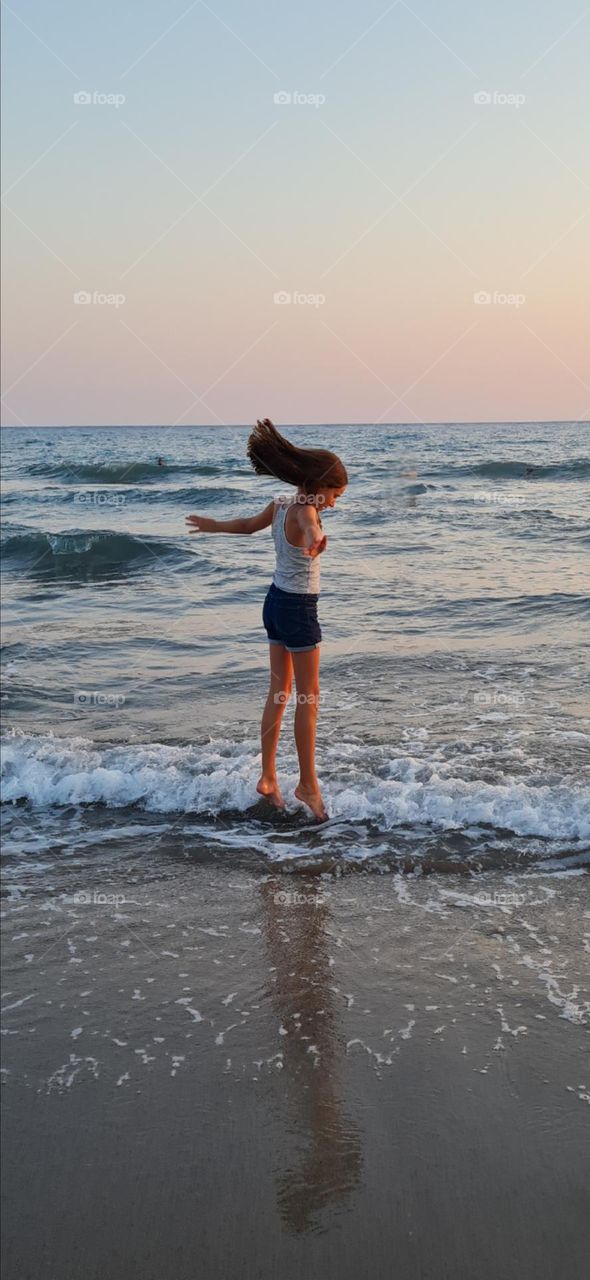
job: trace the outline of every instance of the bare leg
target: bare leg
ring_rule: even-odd
[[[262,719],[261,729],[262,773],[256,789],[278,807],[285,807],[276,776],[276,753],[284,709],[291,693],[293,670],[291,656],[282,645],[270,644],[270,684]]]
[[[307,804],[319,821],[325,821],[328,817],[321,794],[315,768],[315,748],[317,717],[320,691],[319,683],[320,648],[292,654],[297,693],[294,728],[300,769],[300,780],[294,794]]]

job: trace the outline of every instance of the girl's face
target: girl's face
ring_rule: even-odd
[[[337,500],[344,494],[346,486],[342,486],[338,488],[321,488],[317,490],[315,504],[319,509],[334,508]]]

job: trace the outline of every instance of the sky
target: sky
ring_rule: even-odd
[[[5,425],[247,424],[266,415],[278,423],[586,420],[590,418],[590,181],[587,92],[590,10],[582,0],[506,0],[480,7],[471,0],[327,0],[241,0],[56,0],[12,0],[2,5],[4,37],[3,380]]]

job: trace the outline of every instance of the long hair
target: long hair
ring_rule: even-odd
[[[247,453],[257,475],[269,475],[301,488],[305,493],[311,493],[316,488],[341,488],[348,484],[348,476],[345,466],[337,455],[325,449],[299,447],[293,444],[280,434],[269,419],[259,420],[248,438]]]

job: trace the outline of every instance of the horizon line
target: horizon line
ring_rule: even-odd
[[[590,425],[590,419],[581,419],[546,419],[440,420],[424,421],[419,423],[405,422],[376,423],[372,421],[338,422],[281,422],[281,426],[288,429],[312,427],[347,427],[364,426],[377,428],[402,427],[411,427],[418,428],[436,426],[497,426],[560,425]],[[62,430],[162,430],[170,431],[199,430],[252,429],[253,423],[235,422],[236,423],[174,424],[113,423],[91,424],[12,424],[0,423],[0,429],[23,431]]]

